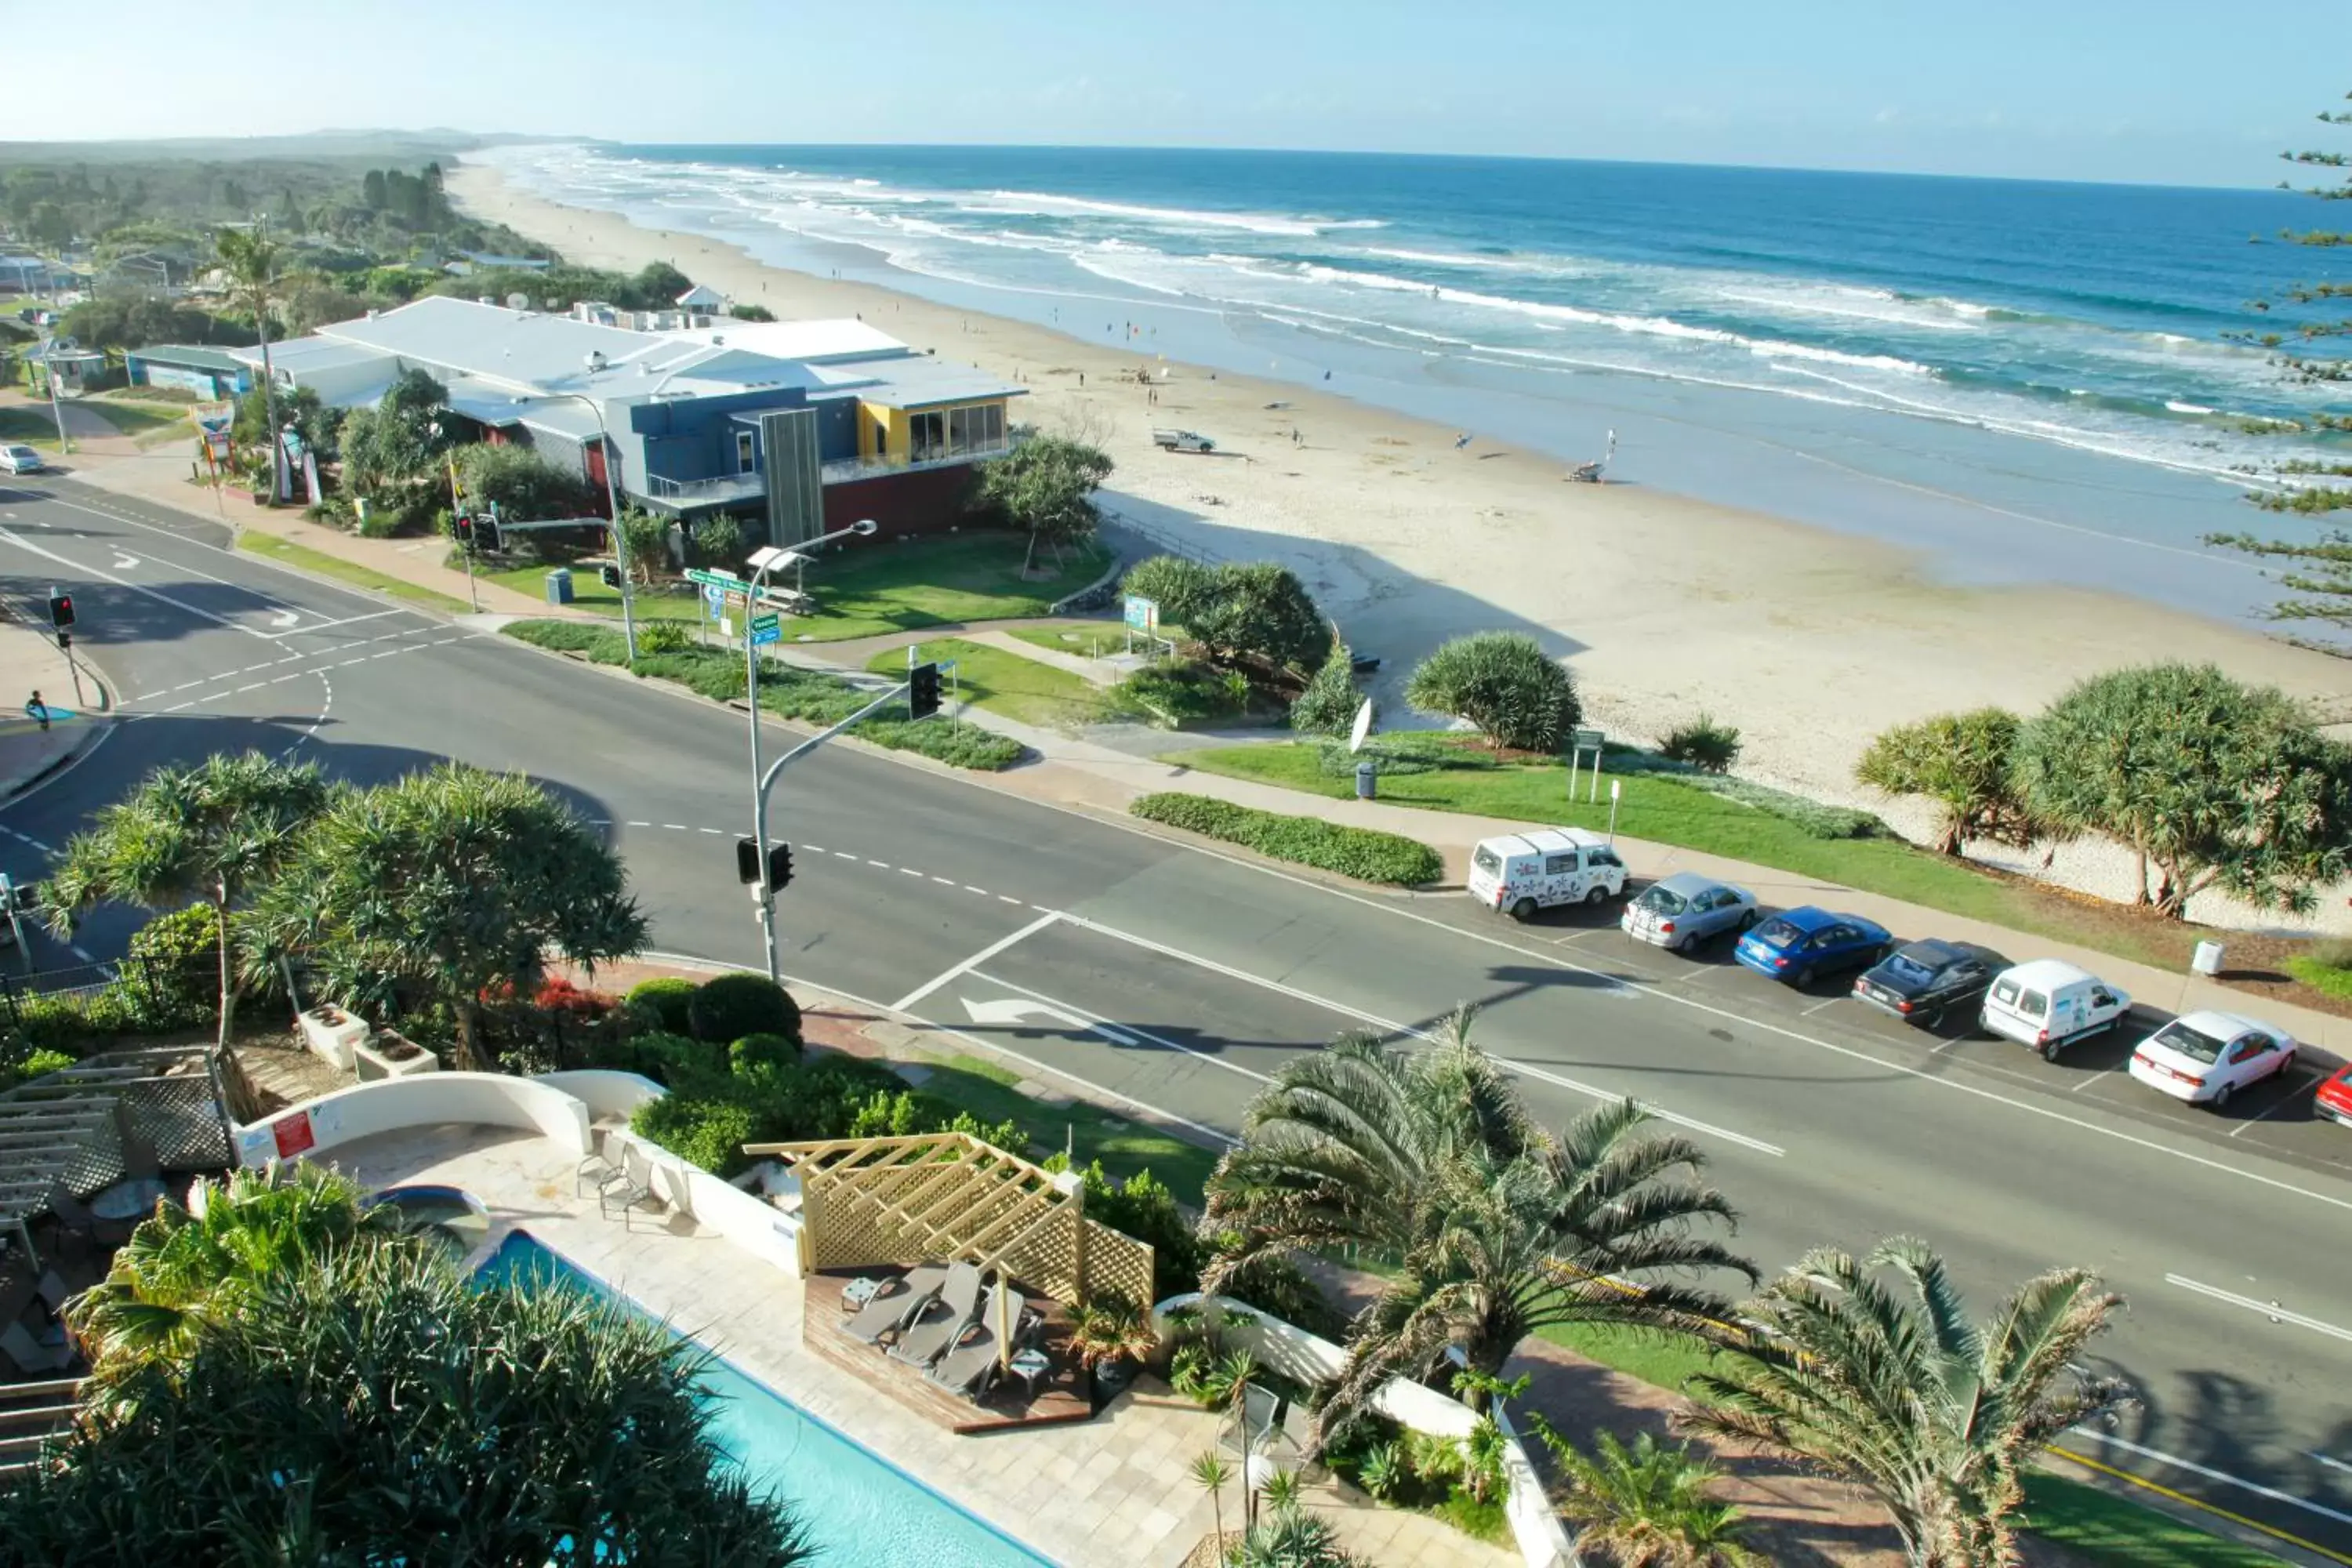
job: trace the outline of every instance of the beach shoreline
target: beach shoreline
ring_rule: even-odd
[[[856,316],[913,345],[1019,382],[1016,421],[1081,434],[1114,457],[1110,508],[1157,534],[1223,560],[1276,560],[1296,570],[1352,645],[1386,661],[1374,690],[1393,721],[1409,721],[1399,693],[1412,665],[1446,637],[1486,628],[1527,631],[1575,670],[1589,718],[1617,738],[1643,742],[1704,711],[1741,729],[1744,776],[1878,811],[1900,830],[1924,834],[1922,813],[1855,784],[1851,767],[1874,734],[1895,722],[1992,703],[2030,714],[2084,675],[2168,658],[2215,662],[2237,677],[2315,700],[2345,690],[2344,663],[2221,621],[2094,588],[1954,584],[1923,552],[1634,484],[1570,484],[1559,459],[1517,449],[1328,392],[1190,365],[858,281],[814,276],[763,263],[722,239],[640,226],[619,214],[558,204],[518,189],[484,163],[461,162],[447,176],[452,199],[587,265],[633,271],[656,259],[782,318]],[[2109,892],[2118,869],[2093,850],[2074,849],[2054,868],[2061,881]],[[1154,425],[1198,427],[1219,439],[1218,456],[1164,454],[1149,440]]]

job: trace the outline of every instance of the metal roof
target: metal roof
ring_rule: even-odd
[[[154,344],[128,352],[128,357],[147,363],[230,373],[248,368],[226,349],[198,345],[178,345]]]

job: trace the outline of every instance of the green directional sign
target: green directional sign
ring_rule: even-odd
[[[749,594],[751,585],[749,582],[728,574],[712,572],[700,569],[688,569],[685,574],[688,582],[741,594]]]
[[[774,613],[764,613],[753,616],[750,623],[751,628],[754,633],[778,629],[780,626],[780,616]]]

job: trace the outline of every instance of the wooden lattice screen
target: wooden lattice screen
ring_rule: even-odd
[[[956,1258],[1006,1271],[1030,1287],[1071,1305],[1114,1294],[1139,1304],[1150,1301],[1154,1258],[1150,1247],[1084,1215],[1082,1186],[963,1133],[745,1146],[748,1153],[782,1157],[801,1181],[804,1265],[815,1270]]]

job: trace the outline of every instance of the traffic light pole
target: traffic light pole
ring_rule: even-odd
[[[760,764],[759,725],[756,707],[751,714],[751,747],[755,779],[753,836],[759,859],[760,877],[756,895],[767,970],[772,983],[782,984],[773,930],[774,888],[770,884],[766,825],[766,799],[773,781],[788,764],[887,706],[903,700],[910,689],[906,682],[889,689],[855,712],[782,754],[762,774],[757,771]]]

